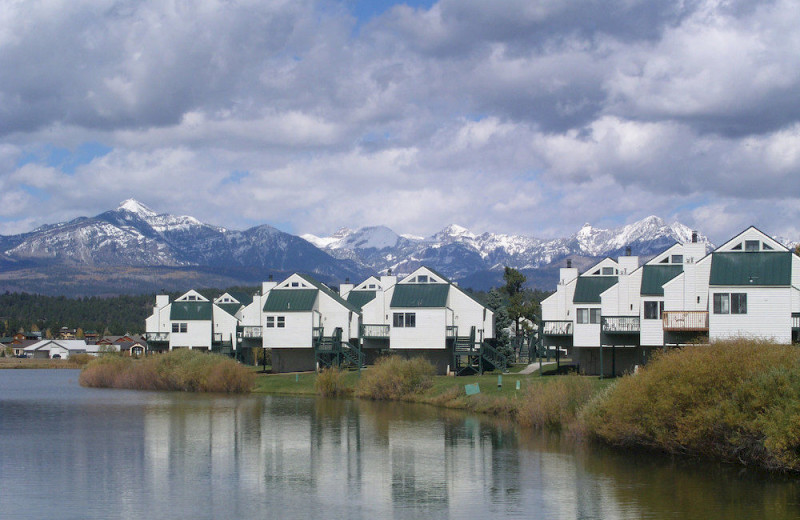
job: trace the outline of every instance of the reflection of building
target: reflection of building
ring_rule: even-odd
[[[698,339],[710,341],[740,336],[767,339],[782,343],[797,341],[800,330],[800,259],[785,247],[751,226],[708,255],[704,244],[696,242],[696,234],[691,243],[674,245],[641,266],[635,256],[624,256],[615,261],[607,257],[581,274],[569,265],[561,270],[557,291],[542,302],[542,339],[546,346],[568,347],[583,373],[619,374],[645,362],[653,349],[671,345],[681,345]]]

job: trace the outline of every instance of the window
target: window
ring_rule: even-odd
[[[600,324],[600,308],[594,308],[590,309],[586,308],[578,308],[577,311],[577,320],[576,320],[578,324]]]
[[[416,326],[416,317],[415,313],[393,313],[393,326],[400,328],[412,328]]]
[[[683,262],[683,255],[672,255],[671,259],[671,263],[674,264],[682,264]]]
[[[299,283],[297,282],[291,282],[291,287],[299,287]]]
[[[742,244],[740,243],[731,248],[731,250],[742,250]]]
[[[747,314],[747,293],[716,293],[714,296],[714,314]]]
[[[280,328],[285,328],[285,317],[283,316],[278,316],[277,319],[277,327]]]
[[[369,284],[368,288],[371,289],[375,289],[376,287],[376,285],[374,284]]]
[[[172,323],[172,332],[175,333],[186,333],[188,329],[188,324],[186,323]]]
[[[613,275],[614,273],[614,268],[612,267],[603,267],[602,270],[602,275]]]
[[[760,241],[756,240],[746,240],[745,243],[745,251],[750,252],[759,251],[760,247]]]
[[[661,319],[663,314],[663,302],[653,301],[644,301],[644,319]]]
[[[726,293],[715,293],[713,296],[713,310],[714,314],[730,314],[730,295]]]
[[[731,293],[731,314],[747,314],[747,293]]]
[[[269,328],[274,328],[275,324],[275,317],[273,316],[267,316],[266,319],[266,327]]]
[[[196,301],[197,299],[198,298],[194,295],[188,295],[186,299],[186,300],[191,301]]]
[[[420,283],[428,283],[428,276],[426,275],[419,275],[417,278],[417,282]]]
[[[762,250],[774,250],[773,247],[772,247],[765,243],[762,243]]]

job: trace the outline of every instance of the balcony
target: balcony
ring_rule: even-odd
[[[450,339],[451,338],[456,338],[458,335],[458,327],[454,325],[449,325],[451,326],[446,326],[446,338]]]
[[[223,334],[221,333],[212,333],[212,344],[218,344],[222,343],[223,338]]]
[[[640,331],[640,320],[639,316],[602,316],[601,318],[602,332],[609,334],[638,334]]]
[[[360,331],[362,338],[389,338],[390,332],[388,324],[362,324]]]
[[[145,340],[149,343],[168,343],[169,341],[170,333],[166,332],[145,332]]]
[[[257,339],[262,338],[262,326],[242,326],[242,337],[245,338]]]
[[[685,332],[700,331],[708,331],[709,327],[708,311],[663,311],[663,331]]]
[[[573,321],[544,321],[542,327],[542,336],[573,336]]]

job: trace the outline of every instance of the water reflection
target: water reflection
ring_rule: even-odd
[[[571,443],[558,437],[519,432],[512,426],[450,411],[398,403],[253,396],[233,397],[81,389],[65,375],[51,370],[44,374],[0,377],[0,507],[1,518],[297,518],[583,518],[797,518],[800,514],[800,488],[794,479],[776,478],[707,463],[673,461],[667,458],[624,455],[592,446]]]

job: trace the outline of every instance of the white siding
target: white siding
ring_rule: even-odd
[[[170,334],[170,349],[177,347],[185,347],[196,348],[198,347],[210,349],[212,336],[212,322],[208,320],[198,320],[182,321],[176,320],[175,323],[187,323],[187,333],[171,332],[171,323],[169,328]]]
[[[769,339],[781,343],[791,343],[791,288],[735,287],[715,287],[710,290],[712,299],[714,293],[747,293],[747,314],[713,314],[713,304],[709,317],[709,336],[711,341],[741,336],[753,338]]]
[[[236,330],[239,322],[236,317],[231,315],[216,305],[213,305],[212,309],[214,325],[213,332],[217,334],[222,334],[222,339],[225,343],[231,341],[234,348],[236,347]]]
[[[262,325],[263,345],[267,348],[313,348],[312,342],[313,312],[288,312],[284,313],[264,313]],[[266,326],[266,319],[268,316],[275,317],[277,326],[277,317],[282,316],[285,320],[285,327],[281,328],[276,326],[268,328]]]
[[[644,346],[661,346],[664,344],[663,323],[661,319],[644,319],[644,301],[653,301],[664,302],[664,297],[642,296],[640,306],[640,344]]]
[[[390,334],[390,349],[446,349],[446,323],[448,310],[441,308],[393,308],[391,312],[415,313],[416,327],[391,327]]]
[[[342,329],[342,338],[346,340],[359,335],[357,330],[352,329],[352,314],[358,315],[322,291],[319,291],[318,306],[319,311],[322,316],[322,325],[324,328],[324,335],[329,336],[333,335],[334,329],[338,327]]]
[[[483,331],[483,338],[493,337],[493,331],[491,327],[491,312],[487,308],[485,313],[485,308],[474,300],[456,288],[450,287],[447,306],[453,310],[453,321],[454,325],[458,326],[458,335],[463,336],[468,335],[471,327],[474,326],[476,330],[476,338],[480,338],[480,333],[477,331]],[[487,320],[483,319],[486,315]],[[486,325],[488,320],[489,326]]]

